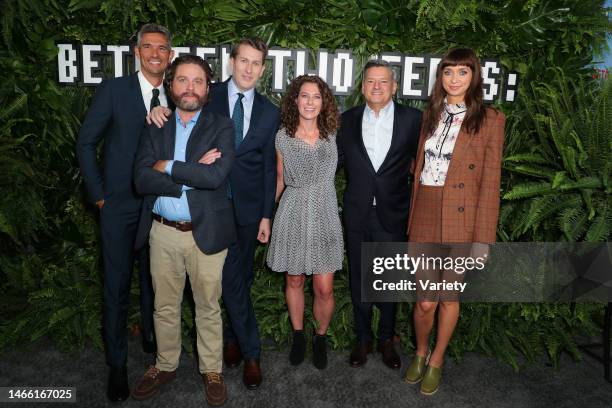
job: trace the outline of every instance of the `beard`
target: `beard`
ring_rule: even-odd
[[[193,93],[188,92],[178,95],[172,92],[171,96],[173,101],[177,108],[187,112],[194,112],[199,110],[206,104],[207,100],[207,95],[200,95]],[[186,97],[191,96],[197,98],[194,100],[187,100]]]

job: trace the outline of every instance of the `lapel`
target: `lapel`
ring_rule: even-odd
[[[196,162],[204,151],[210,150],[206,147],[211,143],[206,137],[208,134],[207,130],[211,125],[213,121],[210,115],[206,115],[205,112],[201,112],[199,117],[190,135],[186,149],[186,161],[191,162]]]
[[[162,140],[164,141],[162,146],[163,150],[163,157],[167,158],[171,160],[174,158],[175,143],[176,135],[176,113],[172,112],[171,119],[170,118],[162,128],[163,136]]]
[[[398,106],[393,100],[394,108],[394,113],[392,135],[391,143],[387,153],[384,160],[379,168],[377,173],[381,173],[385,167],[388,163],[393,152],[399,142],[399,129],[403,127],[399,123],[400,117],[398,111],[399,111]]]
[[[129,92],[128,96],[129,100],[126,106],[133,106],[137,107],[136,118],[142,118],[146,117],[147,113],[146,107],[145,107],[142,93],[137,73],[135,73],[130,75],[130,81]]]
[[[248,145],[251,140],[253,140],[253,134],[262,115],[261,116],[263,105],[262,96],[255,91],[249,126],[247,133],[244,138],[237,150],[236,154],[242,153],[246,149],[245,145]]]
[[[447,180],[449,179],[448,176],[456,173],[460,171],[461,167],[464,163],[466,154],[468,150],[470,143],[472,139],[472,135],[466,132],[462,129],[459,133],[454,147],[452,157],[449,166],[447,174]]]
[[[368,167],[371,173],[376,173],[371,162],[366,149],[365,145],[363,141],[363,133],[362,129],[363,125],[363,118],[365,110],[365,105],[363,105],[355,112],[356,114],[355,120],[353,124],[357,129],[357,131],[352,133],[356,135],[357,141],[358,146],[365,160],[368,164]]]

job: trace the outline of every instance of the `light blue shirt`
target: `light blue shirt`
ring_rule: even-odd
[[[238,93],[242,93],[244,96],[242,100],[244,112],[243,129],[243,139],[247,133],[249,128],[252,111],[255,92],[254,88],[250,89],[246,91],[241,91],[235,83],[232,78],[228,83],[228,92],[229,110],[230,116],[233,115],[234,108],[235,104],[238,99]]]
[[[183,185],[182,188],[182,193],[180,198],[161,196],[156,199],[153,210],[154,213],[170,221],[183,221],[190,222],[191,218],[186,193],[186,191],[193,188]],[[173,165],[175,161],[186,162],[186,150],[188,141],[191,133],[200,115],[201,109],[193,117],[190,121],[185,124],[181,122],[179,115],[175,111],[176,128],[174,154],[174,159],[168,162],[165,169],[166,174],[171,175]]]

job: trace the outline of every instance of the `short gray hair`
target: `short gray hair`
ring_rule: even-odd
[[[373,60],[369,60],[366,64],[363,70],[362,74],[362,78],[365,78],[366,73],[369,69],[377,67],[383,67],[388,69],[392,74],[393,79],[396,83],[397,81],[397,76],[395,72],[392,68],[391,64],[387,61],[380,59],[377,59]]]
[[[168,46],[171,47],[171,40],[172,40],[170,31],[165,27],[156,23],[148,23],[143,25],[140,29],[137,34],[137,40],[136,45],[139,46],[141,45],[142,36],[147,33],[158,33],[162,34],[167,38]]]

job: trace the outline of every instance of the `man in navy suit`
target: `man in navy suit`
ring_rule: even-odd
[[[235,128],[236,157],[230,175],[230,194],[233,199],[238,240],[229,249],[223,271],[223,300],[229,321],[224,330],[224,360],[229,367],[237,366],[244,358],[243,383],[250,389],[256,389],[262,381],[260,362],[261,346],[257,324],[250,296],[250,290],[254,278],[253,265],[256,242],[267,243],[270,235],[270,221],[275,203],[276,169],[274,142],[279,120],[278,108],[254,89],[263,74],[267,47],[263,40],[256,38],[244,38],[233,47],[230,57],[231,78],[223,83],[214,84],[211,88],[211,99],[205,111],[232,118]],[[168,110],[159,108],[151,118],[160,126],[167,118]],[[207,164],[222,156],[223,152],[212,150],[203,158]]]
[[[228,396],[222,373],[223,331],[220,305],[222,272],[228,245],[236,239],[232,202],[228,196],[228,177],[234,158],[234,129],[231,119],[209,112],[203,112],[202,108],[207,102],[211,71],[206,61],[196,55],[182,55],[175,60],[167,71],[165,81],[177,111],[162,129],[151,125],[142,136],[135,163],[134,180],[137,191],[145,196],[136,241],[137,248],[150,243],[152,280],[155,293],[154,321],[157,335],[157,363],[149,368],[132,392],[134,399],[143,400],[155,395],[161,386],[175,378],[181,352],[181,304],[186,278],[188,274],[194,298],[199,368],[204,383],[208,404],[215,406],[223,404]],[[212,164],[204,164],[202,158],[206,152],[214,148],[224,154]]]
[[[340,166],[344,166],[347,184],[344,194],[343,210],[347,243],[351,292],[357,341],[350,355],[350,366],[359,367],[366,363],[367,355],[372,349],[371,321],[373,303],[361,302],[361,242],[392,242],[405,241],[410,199],[410,176],[412,161],[416,158],[421,119],[420,110],[399,105],[392,100],[397,88],[395,75],[388,63],[381,61],[369,61],[364,68],[362,90],[366,104],[355,107],[342,114],[342,123],[337,139]],[[382,354],[383,362],[391,368],[398,369],[401,361],[394,348],[393,341],[395,321],[395,303],[381,302],[376,304],[380,311],[380,319],[378,329],[378,349]]]
[[[152,320],[153,298],[147,248],[134,254],[134,243],[142,199],[134,191],[132,180],[134,159],[147,113],[153,106],[168,105],[162,83],[164,72],[172,58],[171,35],[166,28],[156,24],[146,24],[139,30],[134,51],[141,64],[140,71],[134,74],[104,81],[99,85],[80,130],[77,143],[77,155],[85,185],[90,199],[99,208],[104,274],[104,322],[103,326],[106,351],[106,361],[110,368],[107,395],[111,401],[123,401],[129,396],[127,377],[127,318],[131,277],[133,270],[135,254],[139,259],[139,265],[143,338],[143,348],[150,353],[155,351]],[[101,170],[97,161],[97,145],[104,139],[103,165]]]

